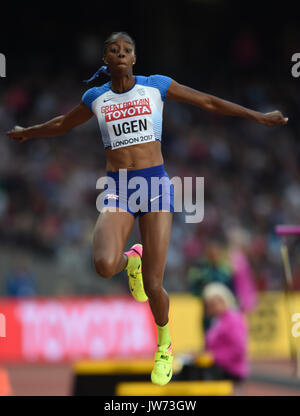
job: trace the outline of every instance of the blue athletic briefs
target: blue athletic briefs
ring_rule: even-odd
[[[142,169],[132,170],[126,170],[114,172],[107,172],[107,185],[105,186],[103,203],[100,209],[107,206],[114,207],[119,207],[131,213],[134,217],[141,216],[148,212],[163,210],[167,211],[174,212],[174,188],[165,170],[163,165],[158,165],[153,167]]]

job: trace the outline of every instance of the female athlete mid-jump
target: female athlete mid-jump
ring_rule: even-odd
[[[90,119],[94,114],[98,119],[107,160],[106,166],[108,186],[104,193],[104,201],[94,230],[93,252],[95,268],[100,277],[108,278],[125,269],[128,273],[130,289],[136,300],[143,302],[148,299],[158,332],[157,350],[155,354],[154,365],[151,375],[152,382],[159,385],[166,385],[172,377],[172,357],[171,341],[168,324],[169,298],[163,287],[163,278],[171,232],[174,201],[173,187],[164,168],[161,147],[162,113],[165,99],[188,103],[219,114],[248,118],[269,126],[284,125],[288,120],[278,111],[263,114],[182,85],[167,76],[157,75],[145,76],[133,75],[133,67],[136,61],[135,44],[132,38],[125,32],[115,32],[105,41],[103,58],[105,66],[101,67],[91,79],[95,79],[103,70],[110,75],[111,80],[103,85],[89,89],[85,92],[79,105],[66,114],[57,117],[45,123],[26,128],[16,126],[6,134],[10,138],[22,142],[30,138],[61,135]],[[136,217],[139,217],[139,222],[142,244],[136,244],[128,251],[123,253]],[[128,202],[134,190],[127,182],[136,180],[148,184],[148,190],[140,197],[138,205]],[[155,193],[149,184],[154,177],[160,180],[160,191]],[[125,189],[119,174],[121,169],[127,173]]]

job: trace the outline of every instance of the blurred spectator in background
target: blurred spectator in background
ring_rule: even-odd
[[[5,287],[6,295],[12,297],[16,297],[33,296],[37,294],[35,278],[33,274],[29,269],[26,263],[20,263],[6,276],[5,281]]]
[[[212,239],[204,246],[203,254],[194,260],[188,271],[188,279],[190,290],[193,295],[198,296],[203,300],[203,293],[205,286],[213,282],[218,282],[223,284],[233,291],[233,271],[223,243],[220,239]],[[211,319],[205,312],[203,315],[203,326],[205,331],[211,326]]]
[[[202,255],[194,259],[188,271],[188,278],[190,289],[193,294],[201,297],[205,285],[212,282],[220,282],[232,289],[233,284],[232,277],[232,269],[227,256],[226,255],[224,244],[219,240],[212,238],[205,246]]]
[[[177,364],[181,370],[175,375],[174,379],[179,380],[223,380],[228,379],[237,382],[244,380],[249,373],[247,348],[248,340],[248,331],[247,322],[242,312],[238,309],[235,297],[229,288],[222,283],[214,282],[206,285],[202,294],[205,310],[205,314],[211,318],[211,325],[205,334],[203,351],[198,354],[185,354],[177,356]]]
[[[213,323],[205,335],[205,350],[204,354],[209,354],[212,359],[212,366],[208,368],[212,379],[230,379],[238,381],[243,379],[248,376],[249,371],[247,359],[247,346],[248,332],[247,325],[242,313],[236,307],[236,301],[231,291],[224,285],[220,283],[211,283],[204,288],[203,297],[207,314],[213,318]]]
[[[237,301],[237,305],[242,312],[245,313],[252,311],[256,304],[256,291],[254,281],[254,277],[245,250],[248,234],[240,228],[236,227],[228,231],[229,242],[226,244],[223,238],[214,238],[207,242],[203,251],[203,255],[200,256],[193,261],[188,271],[188,279],[190,290],[193,294],[203,299],[203,291],[208,284],[215,282],[221,283],[231,290],[236,297]],[[205,313],[203,323],[205,331],[210,327],[211,319]]]
[[[240,227],[233,227],[228,230],[228,235],[229,245],[228,250],[229,260],[232,266],[233,278],[233,284],[234,292],[238,301],[238,305],[242,312],[246,313],[253,311],[257,303],[256,288],[255,289],[254,275],[249,261],[247,257],[247,248],[250,243],[250,237],[246,230],[245,230]]]

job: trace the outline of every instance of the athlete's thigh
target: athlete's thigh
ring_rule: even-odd
[[[139,223],[143,248],[143,276],[149,274],[162,275],[165,267],[171,235],[173,213],[161,210],[161,212],[150,212],[140,217]]]
[[[93,246],[94,256],[102,255],[100,256],[105,258],[106,254],[109,258],[114,257],[118,257],[124,250],[135,220],[132,214],[122,209],[113,212],[108,209],[103,209],[99,215],[95,228],[94,233]]]

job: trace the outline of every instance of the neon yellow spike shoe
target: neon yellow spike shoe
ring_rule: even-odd
[[[129,279],[129,287],[133,297],[140,302],[147,302],[148,298],[144,290],[142,274],[142,256],[143,246],[140,244],[136,244],[131,247],[129,251],[125,252],[128,258],[128,262],[126,268]]]
[[[154,367],[151,373],[151,379],[152,383],[158,385],[162,386],[167,384],[171,380],[173,371],[172,370],[172,364],[173,360],[172,351],[172,345],[170,345],[168,349],[159,346],[155,354],[155,360]]]

